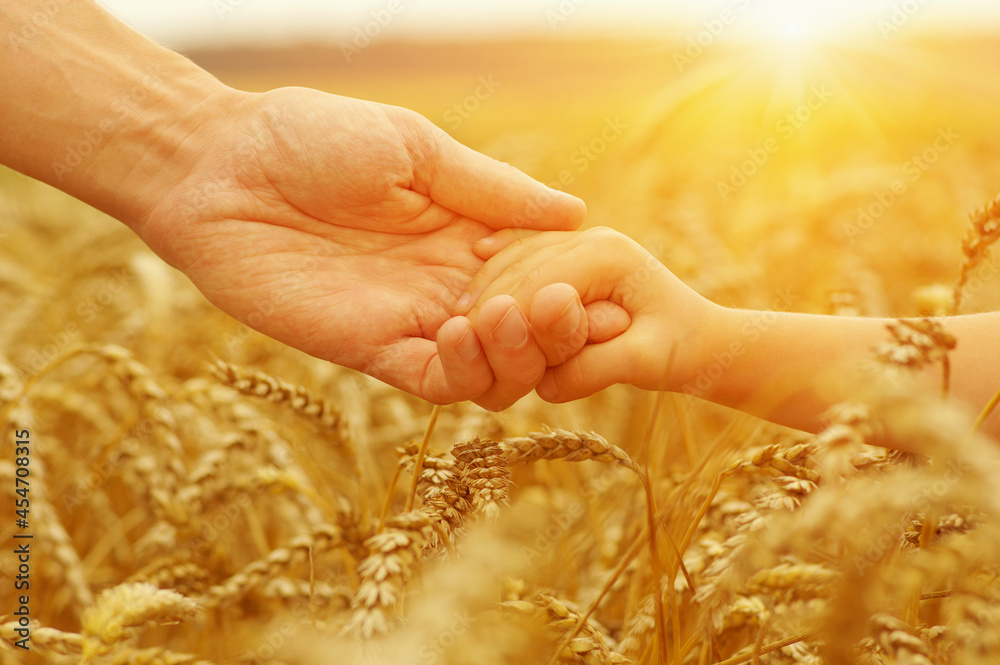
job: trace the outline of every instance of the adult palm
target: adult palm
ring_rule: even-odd
[[[237,93],[186,139],[199,147],[199,158],[181,182],[169,188],[136,230],[163,258],[186,273],[210,301],[248,326],[317,357],[360,370],[428,400],[440,403],[476,398],[468,387],[447,382],[434,339],[482,261],[472,253],[472,243],[498,229],[517,225],[540,229],[575,229],[583,220],[584,208],[581,201],[545,187],[514,169],[458,144],[418,114],[399,108],[297,88],[285,88],[261,94]]]

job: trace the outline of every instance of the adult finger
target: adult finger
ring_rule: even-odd
[[[495,229],[514,227],[544,230],[573,230],[581,225],[585,218],[586,208],[582,200],[560,191],[549,188],[513,167],[477,152],[459,143],[434,126],[430,140],[433,148],[425,158],[417,161],[415,177],[427,190],[432,200],[467,217],[481,222]]]
[[[473,401],[488,410],[498,411],[506,408],[534,389],[545,373],[546,359],[530,331],[529,324],[515,300],[509,296],[499,295],[484,304],[475,320],[474,327],[494,375],[493,386]]]

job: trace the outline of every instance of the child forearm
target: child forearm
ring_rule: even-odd
[[[778,423],[813,432],[822,427],[821,415],[830,405],[856,396],[858,386],[870,383],[870,369],[875,347],[890,340],[886,325],[892,319],[840,317],[718,308],[713,326],[714,334],[699,368],[680,390],[725,405],[740,409]],[[993,347],[1000,331],[1000,312],[943,319],[944,329],[958,339],[957,347],[950,354],[950,394],[978,412],[1000,388],[1000,356]],[[942,369],[939,362],[920,370],[918,379],[930,386],[941,386]],[[1000,435],[1000,418],[993,416],[985,424],[986,431]]]

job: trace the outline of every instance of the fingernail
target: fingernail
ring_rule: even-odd
[[[495,244],[496,240],[494,236],[487,236],[477,241],[478,244],[487,247]]]
[[[480,345],[471,325],[467,325],[463,335],[454,347],[456,353],[465,360],[470,361],[476,358],[480,352]]]
[[[472,297],[470,293],[464,293],[460,298],[456,304],[456,309],[460,310],[465,308],[471,303]]]
[[[528,333],[527,327],[521,315],[516,306],[511,306],[507,312],[491,333],[493,340],[502,347],[515,348],[522,346],[527,341]]]
[[[558,336],[564,337],[568,336],[577,331],[580,321],[580,312],[575,301],[571,301],[554,321],[550,324],[549,329],[552,333]]]

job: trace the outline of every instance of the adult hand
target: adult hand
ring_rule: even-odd
[[[346,98],[307,89],[287,88],[255,95],[230,91],[210,106],[216,109],[185,141],[199,147],[198,158],[181,180],[163,192],[155,206],[132,226],[167,261],[184,272],[212,303],[256,330],[320,358],[357,369],[437,404],[476,398],[488,408],[501,408],[532,389],[545,372],[545,353],[524,325],[525,317],[502,298],[484,309],[479,321],[490,334],[465,334],[468,329],[455,324],[438,334],[471,279],[484,262],[472,252],[473,243],[498,229],[517,225],[537,229],[574,229],[582,223],[586,208],[577,198],[549,189],[511,167],[458,144],[418,114],[400,108]],[[579,318],[582,307],[574,294],[562,293],[562,310],[569,306]],[[449,384],[443,366],[451,367]]]
[[[573,229],[583,221],[584,207],[580,200],[548,189],[519,172],[461,146],[416,113],[303,89],[282,89],[254,96],[230,89],[190,61],[135,33],[91,0],[61,4],[57,20],[37,22],[46,0],[0,3],[0,24],[12,26],[9,40],[0,40],[0,61],[10,65],[0,79],[0,125],[18,128],[0,138],[0,162],[48,183],[108,213],[132,227],[161,256],[185,272],[212,302],[248,325],[311,354],[364,371],[436,403],[475,397],[492,409],[533,388],[523,384],[544,370],[544,358],[534,337],[496,354],[491,350],[511,337],[438,336],[459,294],[482,262],[471,251],[472,242],[499,228]],[[453,370],[450,384],[441,369],[446,362]]]

